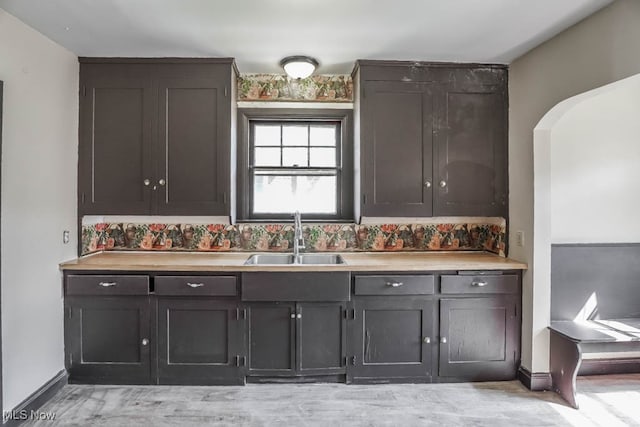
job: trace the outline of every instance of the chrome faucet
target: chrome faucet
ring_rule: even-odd
[[[302,231],[301,215],[299,211],[295,211],[294,216],[294,234],[293,251],[294,263],[300,263],[300,250],[305,248],[305,244]]]

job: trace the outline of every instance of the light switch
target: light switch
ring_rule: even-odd
[[[63,233],[63,244],[68,244],[70,240],[70,232],[68,230],[64,230]]]
[[[515,242],[516,246],[523,247],[524,245],[525,236],[524,235],[524,231],[518,230],[520,231],[516,231],[515,236]]]

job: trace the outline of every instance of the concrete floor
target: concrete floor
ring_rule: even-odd
[[[406,426],[425,425],[450,426],[585,426],[600,425],[610,427],[640,425],[640,374],[615,376],[581,377],[578,381],[580,411],[570,409],[556,394],[549,392],[530,392],[517,381],[503,382],[448,384],[404,385],[284,384],[214,387],[190,386],[117,386],[66,385],[41,411],[55,414],[55,421],[31,421],[24,424],[30,426],[200,426],[208,425],[275,426]]]

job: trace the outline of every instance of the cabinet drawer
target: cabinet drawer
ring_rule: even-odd
[[[443,275],[441,278],[441,292],[445,294],[485,294],[490,293],[511,294],[515,294],[519,292],[518,279],[518,275]]]
[[[237,296],[236,276],[159,276],[155,278],[155,293],[159,295],[184,296],[196,295],[211,296]]]
[[[426,275],[414,275],[412,276],[361,276],[355,277],[355,295],[429,295],[434,294],[434,276]]]
[[[66,295],[149,295],[149,276],[106,275],[68,275],[66,281]]]
[[[281,273],[273,272],[242,273],[242,300],[247,301],[298,301],[302,302],[313,301],[350,301],[350,272],[344,272],[285,272]]]

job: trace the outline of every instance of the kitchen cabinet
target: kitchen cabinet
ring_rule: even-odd
[[[350,339],[354,351],[349,353],[351,358],[348,373],[348,380],[355,382],[427,382],[431,380],[433,325],[433,300],[422,297],[362,297],[354,299],[354,311]]]
[[[68,275],[65,280],[65,343],[66,365],[72,382],[91,383],[152,384],[244,384],[246,354],[244,334],[246,315],[237,302],[236,276],[188,276],[90,275]]]
[[[434,98],[431,85],[427,83],[384,81],[363,81],[364,96],[361,105],[361,155],[363,206],[363,215],[372,216],[394,216],[402,212],[404,216],[432,216],[432,193],[433,105]]]
[[[506,217],[508,160],[507,155],[507,89],[505,83],[485,84],[481,82],[467,83],[456,82],[440,85],[437,97],[437,123],[434,135],[434,170],[435,188],[433,202],[434,212],[439,216],[465,215],[484,216],[501,216]]]
[[[349,364],[346,378],[350,382],[430,382],[432,375],[432,358],[435,341],[434,330],[434,302],[432,296],[434,292],[434,276],[430,275],[407,276],[403,275],[377,276],[356,276],[354,280],[354,296],[352,313],[349,322]]]
[[[237,289],[235,276],[155,276],[155,294],[157,298],[158,372],[157,376],[159,384],[244,384],[244,374],[246,355],[244,344],[245,312],[236,301]]]
[[[354,71],[356,126],[355,133],[360,153],[359,208],[362,216],[507,216],[507,138],[508,116],[506,67],[501,66],[424,63],[393,61],[358,61]]]
[[[321,376],[345,374],[346,340],[346,303],[333,302],[285,303],[252,303],[248,305],[248,338],[249,344],[248,375],[273,377],[284,376]]]
[[[350,298],[350,272],[298,272],[244,272],[241,276],[241,300],[248,303],[248,376],[312,376],[345,375],[346,339],[346,303]]]
[[[505,380],[515,378],[520,358],[520,301],[520,280],[518,275],[483,271],[458,274],[444,273],[439,275],[440,291],[435,293],[436,275],[357,275],[354,280],[353,312],[349,321],[349,360],[347,379],[354,382],[405,382]]]
[[[235,147],[234,126],[236,68],[232,59],[123,59],[81,58],[80,79],[79,208],[78,214],[232,215],[231,170],[231,154]]]
[[[520,362],[521,276],[515,270],[506,271],[358,272],[352,277],[349,271],[246,271],[233,273],[153,272],[106,274],[102,272],[65,272],[65,362],[71,382],[127,384],[242,384],[248,382],[295,381],[344,381],[351,383],[483,381],[514,379]]]
[[[235,301],[221,301],[208,297],[190,298],[158,298],[158,384],[244,384],[244,318]]]
[[[441,278],[441,294],[449,294],[440,298],[439,376],[460,378],[468,380],[501,380],[513,379],[520,361],[519,320],[519,292],[518,275],[461,275],[457,276],[446,275]]]
[[[252,304],[248,306],[248,371],[250,375],[262,373],[266,375],[279,376],[289,376],[295,374],[295,304],[289,303],[266,303],[262,304]]]
[[[148,384],[152,382],[151,364],[153,341],[151,326],[152,310],[148,293],[148,276],[70,276],[66,282],[65,315],[65,363],[71,382],[107,383],[112,384]]]

